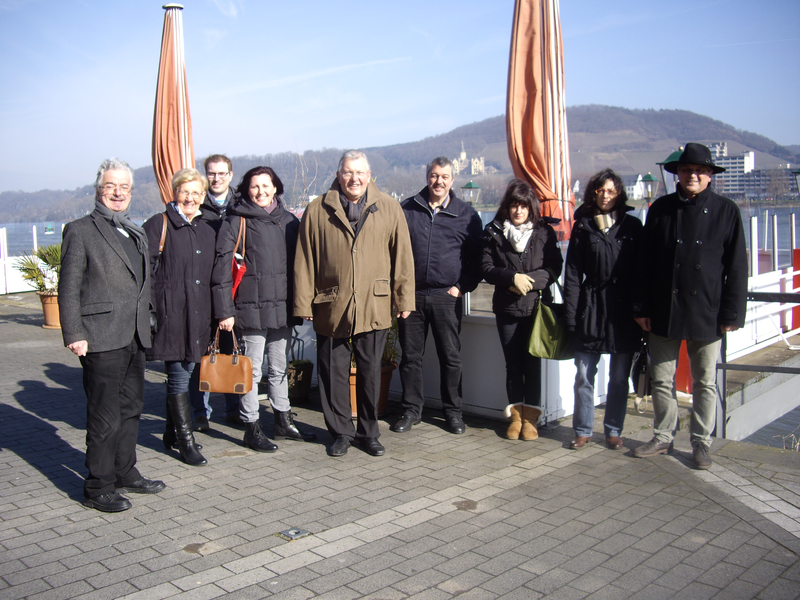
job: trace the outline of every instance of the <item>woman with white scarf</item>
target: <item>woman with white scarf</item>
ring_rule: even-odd
[[[540,294],[545,301],[550,301],[549,287],[560,275],[563,262],[555,231],[540,214],[539,203],[531,186],[523,180],[514,179],[509,184],[494,219],[485,228],[483,238],[482,271],[484,279],[495,286],[492,302],[492,309],[496,316],[496,323],[506,363],[506,388],[509,404],[505,412],[510,421],[506,436],[509,439],[533,440],[538,438],[537,423],[541,414],[541,360],[530,355],[527,350],[533,318],[533,311]]]

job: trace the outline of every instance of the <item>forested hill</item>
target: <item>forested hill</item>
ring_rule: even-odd
[[[752,148],[756,153],[756,168],[775,168],[778,164],[800,163],[800,146],[784,147],[761,135],[736,129],[720,121],[684,110],[638,110],[596,105],[586,105],[567,108],[572,178],[583,180],[601,168],[610,167],[625,175],[658,171],[655,164],[685,142],[728,142],[730,155]],[[505,118],[498,116],[413,142],[366,149],[379,188],[402,197],[415,193],[425,185],[422,167],[433,157],[443,155],[453,158],[458,156],[463,146],[469,157],[483,156],[487,167],[495,167],[499,173],[475,179],[483,189],[483,198],[490,202],[501,192],[511,174],[506,142]],[[266,155],[233,157],[235,184],[247,169],[257,165],[271,165],[276,171],[286,187],[285,198],[289,203],[301,203],[310,196],[326,191],[334,176],[341,149],[327,148],[298,154],[289,152]],[[0,192],[0,223],[24,221],[69,221],[91,211],[94,196],[92,187],[88,185],[72,191]],[[146,217],[162,209],[151,165],[136,169],[132,211],[135,216]],[[198,167],[202,168],[202,157],[198,157]]]

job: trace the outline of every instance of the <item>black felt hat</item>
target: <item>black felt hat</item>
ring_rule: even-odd
[[[670,173],[677,174],[677,169],[680,164],[692,164],[706,166],[712,170],[713,174],[718,174],[727,170],[714,164],[711,155],[710,149],[703,144],[695,143],[687,143],[685,149],[677,160],[664,164],[664,169]]]

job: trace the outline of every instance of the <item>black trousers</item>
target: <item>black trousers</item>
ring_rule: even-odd
[[[505,360],[506,368],[506,388],[509,404],[523,403],[536,406],[541,406],[541,358],[533,357],[528,351],[528,343],[533,321],[533,316],[521,317],[514,317],[501,314],[496,314],[496,323]]]
[[[327,428],[332,437],[344,436],[352,441],[369,438],[378,438],[380,434],[377,416],[377,405],[380,392],[381,362],[388,331],[384,329],[357,334],[351,338],[334,338],[317,334],[317,359],[320,388],[320,398]],[[352,422],[349,379],[351,351],[354,356],[357,370],[356,379],[356,392],[358,421],[355,428]]]
[[[115,486],[127,486],[141,477],[136,467],[136,450],[139,422],[143,407],[145,356],[144,350],[135,337],[127,347],[105,352],[88,353],[80,359],[83,369],[83,384],[87,399],[86,466],[89,472],[84,484],[84,495],[89,499],[114,491]]]
[[[463,305],[463,299],[454,297],[446,293],[439,293],[430,295],[416,294],[415,310],[407,318],[398,320],[398,329],[402,355],[399,369],[403,390],[401,402],[404,412],[413,415],[417,418],[421,417],[424,404],[423,389],[423,359],[429,328],[433,334],[440,370],[440,394],[443,411],[446,417],[462,416],[462,366],[460,354],[460,334]]]

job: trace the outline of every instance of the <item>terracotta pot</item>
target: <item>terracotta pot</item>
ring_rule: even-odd
[[[394,363],[381,367],[381,377],[380,392],[377,409],[377,416],[381,417],[388,413],[388,403],[389,389],[393,372],[398,366]],[[351,367],[349,380],[350,384],[350,392],[351,414],[353,419],[357,419],[356,382],[356,369]]]
[[[61,329],[59,308],[58,303],[58,294],[48,294],[37,292],[41,300],[45,324],[44,322],[43,328],[48,329]]]
[[[313,363],[308,363],[294,364],[290,364],[287,371],[288,389],[288,393],[289,399],[294,401],[301,400],[307,400],[310,394],[311,380],[313,372]]]

